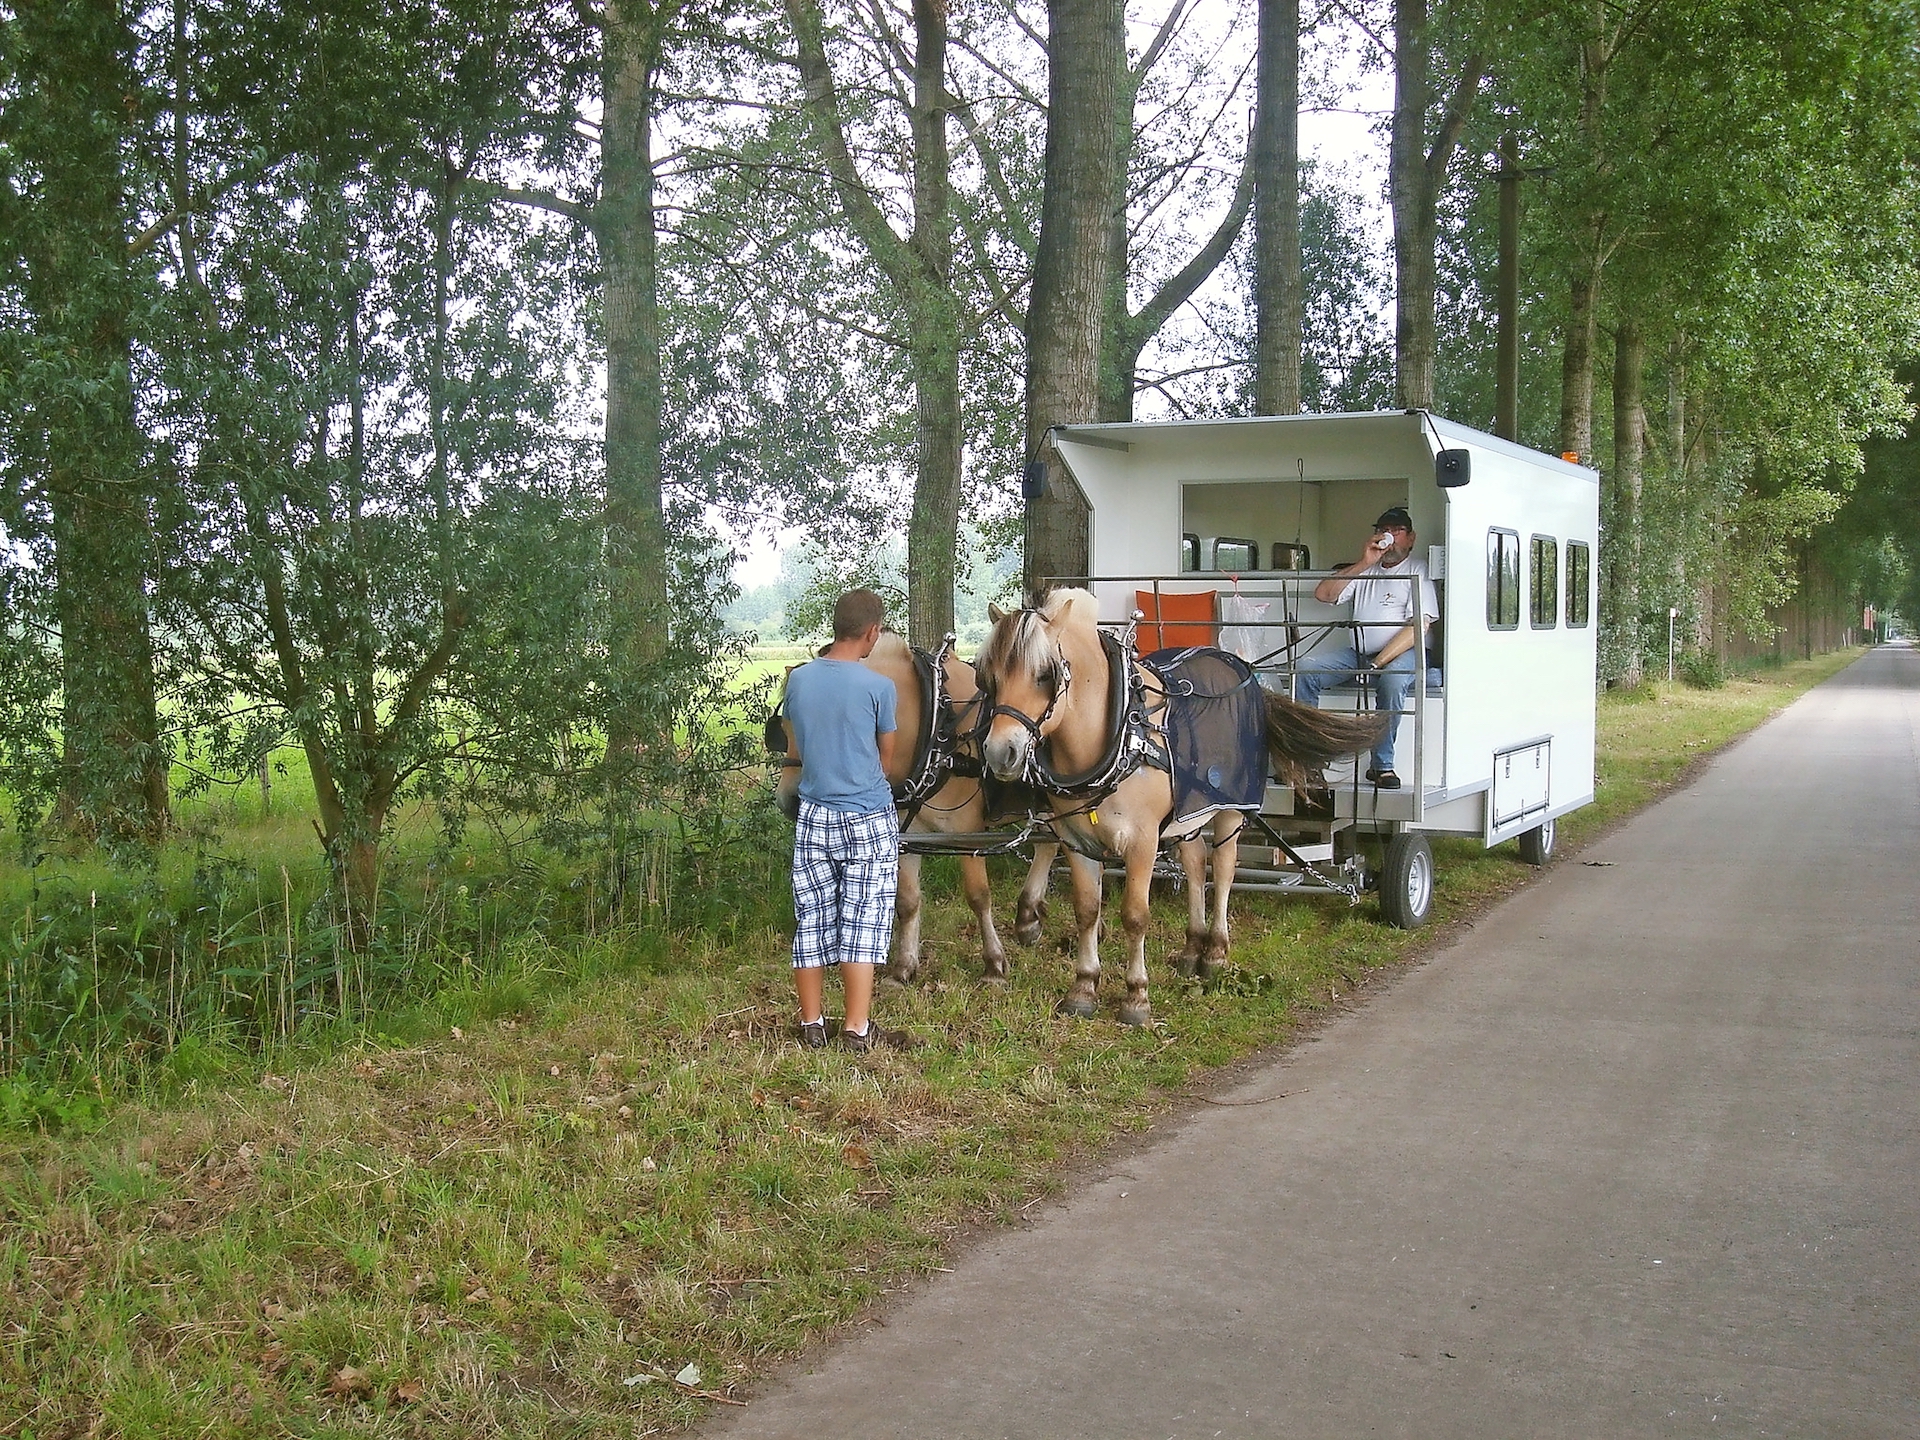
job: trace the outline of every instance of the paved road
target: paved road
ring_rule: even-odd
[[[1499,908],[1459,942],[1223,1099],[1293,1092],[1275,1103],[1207,1109],[1025,1229],[992,1237],[877,1326],[833,1347],[706,1432],[730,1437],[1657,1436],[1920,1436],[1920,756],[1920,651],[1883,647],[1799,702],[1676,794]]]

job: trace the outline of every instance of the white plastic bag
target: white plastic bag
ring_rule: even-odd
[[[1250,663],[1255,663],[1270,652],[1281,648],[1277,632],[1262,625],[1271,603],[1267,600],[1255,600],[1234,592],[1220,595],[1221,647]]]

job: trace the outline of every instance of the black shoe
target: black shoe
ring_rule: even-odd
[[[902,1050],[910,1049],[915,1043],[912,1036],[902,1031],[884,1029],[870,1018],[866,1030],[858,1033],[842,1028],[838,1036],[840,1043],[854,1053],[865,1053],[880,1047]]]
[[[1380,789],[1401,789],[1401,781],[1397,774],[1391,769],[1378,769],[1370,768],[1366,773],[1367,780]]]
[[[811,1022],[803,1022],[799,1027],[799,1039],[803,1048],[812,1049],[825,1048],[828,1042],[824,1018]]]

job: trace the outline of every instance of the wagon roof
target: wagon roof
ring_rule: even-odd
[[[1283,425],[1331,431],[1377,428],[1383,441],[1404,445],[1410,427],[1425,439],[1430,450],[1458,446],[1473,446],[1526,461],[1543,469],[1598,483],[1598,471],[1417,409],[1360,412],[1324,413],[1162,421],[1075,424],[1057,427],[1055,434],[1065,441],[1131,447],[1157,436],[1177,434],[1184,441],[1203,441],[1215,435],[1225,439],[1250,427]]]

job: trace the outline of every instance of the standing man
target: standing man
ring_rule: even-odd
[[[875,967],[888,957],[898,880],[899,826],[886,770],[896,739],[895,692],[892,683],[860,663],[872,652],[882,629],[884,602],[871,590],[855,589],[839,597],[833,612],[834,641],[820,657],[790,672],[784,702],[791,739],[786,763],[799,765],[799,804],[792,871],[796,920],[792,954],[803,1045],[822,1048],[827,1040],[823,1009],[824,970],[840,967],[845,1006],[841,1043],[861,1053],[878,1044],[904,1045],[907,1037],[875,1026],[870,1015]]]
[[[1424,663],[1425,634],[1416,634],[1414,603],[1417,583],[1422,617],[1429,625],[1437,616],[1437,596],[1424,562],[1413,554],[1417,538],[1406,508],[1394,505],[1381,514],[1360,560],[1339,569],[1315,587],[1315,599],[1334,605],[1352,597],[1355,644],[1320,648],[1302,662],[1295,673],[1298,699],[1316,705],[1323,687],[1357,675],[1372,679],[1379,710],[1392,716],[1384,737],[1376,744],[1367,779],[1382,789],[1397,789],[1402,784],[1393,767],[1398,715],[1404,712],[1417,665]]]

